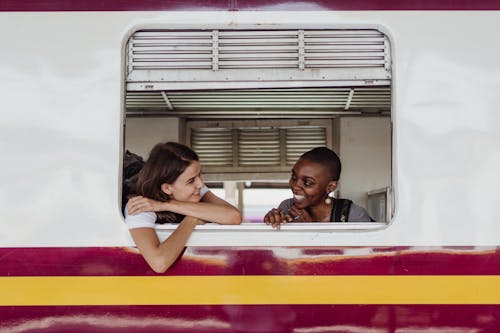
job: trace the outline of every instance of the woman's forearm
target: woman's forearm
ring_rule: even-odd
[[[166,210],[184,215],[189,215],[207,221],[222,224],[240,224],[242,219],[240,211],[226,202],[218,204],[209,202],[187,202],[172,200],[165,204]]]
[[[200,202],[192,202],[172,200],[165,202],[158,201],[140,196],[131,198],[127,204],[128,213],[132,215],[142,212],[153,211],[168,211],[187,216],[192,216],[200,219],[206,221],[214,222],[222,224],[240,224],[242,219],[241,213],[239,210],[209,191],[205,194]]]
[[[133,239],[140,252],[150,267],[157,273],[163,273],[173,264],[182,252],[196,225],[202,222],[198,219],[187,215],[176,229],[165,241],[160,243],[154,229],[150,228],[139,228],[130,230]]]
[[[160,264],[164,265],[162,268],[164,272],[172,265],[183,251],[188,240],[191,235],[197,224],[194,218],[187,216],[180,224],[172,234],[163,242],[159,246],[160,256],[164,258],[160,260]]]

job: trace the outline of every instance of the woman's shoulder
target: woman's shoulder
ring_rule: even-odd
[[[353,202],[352,202],[350,207],[348,221],[351,222],[369,222],[373,221],[366,210],[362,207]]]
[[[210,190],[205,184],[200,190],[200,197],[203,197],[206,193],[210,191]]]
[[[293,204],[293,200],[291,197],[290,199],[286,199],[282,201],[278,207],[278,209],[280,209],[284,211],[285,212],[289,212]]]

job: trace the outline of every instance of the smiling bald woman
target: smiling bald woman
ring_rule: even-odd
[[[323,147],[317,147],[303,154],[294,165],[289,182],[290,187],[293,193],[293,198],[285,200],[277,207],[268,212],[264,218],[264,222],[271,225],[275,228],[279,228],[282,223],[293,222],[368,222],[373,221],[364,208],[357,205],[348,199],[334,199],[334,192],[338,184],[341,170],[341,163],[337,154],[329,148]]]

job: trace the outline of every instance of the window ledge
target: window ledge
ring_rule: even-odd
[[[315,222],[311,223],[288,223],[281,225],[281,231],[300,232],[306,231],[321,232],[330,232],[338,230],[358,230],[363,231],[376,230],[387,227],[387,223],[377,222],[345,222],[347,223],[338,222],[334,223]],[[273,230],[272,227],[263,223],[249,222],[245,222],[240,225],[223,225],[212,223],[208,223],[196,226],[196,232],[212,231],[225,232],[223,231],[234,232],[259,231],[266,231]],[[177,224],[164,224],[162,225],[157,225],[155,229],[159,232],[176,230]]]
[[[346,237],[345,233],[355,233],[359,235],[364,235],[381,230],[385,230],[388,225],[388,223],[372,222],[323,223],[288,223],[282,226],[280,230],[276,230],[263,223],[247,222],[240,225],[221,225],[209,223],[197,226],[186,245],[190,246],[203,247],[222,247],[226,246],[233,247],[278,246],[329,246],[348,245],[360,237]],[[156,228],[160,241],[166,240],[178,225],[173,224],[158,225]]]

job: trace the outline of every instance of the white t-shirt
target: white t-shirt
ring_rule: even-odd
[[[125,222],[127,225],[128,229],[141,228],[155,228],[156,216],[155,212],[144,212],[134,215],[129,215],[127,207],[125,207],[124,214],[125,218]],[[201,199],[209,190],[205,185],[200,191]]]

